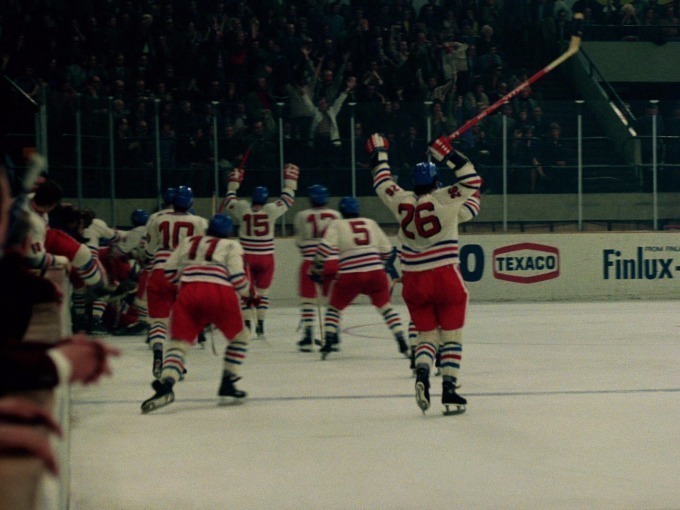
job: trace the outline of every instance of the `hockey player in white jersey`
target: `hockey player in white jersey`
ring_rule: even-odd
[[[223,356],[222,378],[218,393],[221,400],[242,400],[247,394],[234,386],[239,379],[239,370],[246,356],[249,334],[242,317],[239,295],[244,299],[257,301],[258,296],[250,294],[250,285],[244,271],[242,247],[236,241],[227,239],[232,229],[232,221],[230,217],[219,214],[210,219],[207,234],[186,237],[165,264],[165,276],[175,283],[179,282],[180,288],[178,296],[173,306],[170,327],[171,338],[166,345],[160,378],[151,384],[156,393],[142,404],[142,412],[147,413],[174,402],[173,387],[184,373],[187,353],[206,324],[214,324],[229,341]]]
[[[442,135],[427,148],[435,160],[444,164],[455,173],[457,183],[440,189],[437,167],[429,163],[417,165],[413,173],[414,191],[403,190],[392,178],[388,161],[389,141],[380,134],[374,134],[366,141],[366,150],[371,156],[375,190],[383,202],[400,222],[399,238],[402,248],[400,260],[402,269],[403,297],[418,333],[418,344],[416,350],[416,402],[424,413],[430,407],[429,374],[435,360],[437,349],[441,344],[442,401],[448,413],[450,406],[455,406],[455,412],[463,412],[467,401],[456,393],[462,350],[462,331],[466,314],[468,294],[458,266],[458,234],[459,212],[467,201],[481,186],[481,179],[468,159],[452,147],[449,138]]]
[[[329,199],[329,192],[326,186],[316,184],[308,187],[308,198],[312,207],[301,211],[296,214],[294,221],[294,225],[296,236],[296,243],[301,252],[302,258],[299,273],[299,287],[301,322],[304,337],[297,343],[301,352],[311,352],[313,348],[315,315],[316,309],[315,300],[320,299],[322,296],[317,296],[317,286],[311,278],[310,272],[316,251],[330,222],[341,217],[339,212],[327,206]],[[323,279],[320,285],[322,294],[326,296],[330,285],[337,273],[337,257],[326,259],[324,266]]]
[[[144,225],[144,235],[136,249],[137,259],[141,267],[140,272],[138,290],[138,295],[135,301],[135,307],[139,313],[139,320],[126,321],[130,324],[120,329],[116,334],[134,334],[138,332],[147,332],[146,339],[147,344],[151,347],[150,338],[148,334],[149,327],[148,306],[148,283],[153,267],[153,255],[148,253],[147,248],[148,239],[147,230],[147,225],[151,223],[156,223],[158,217],[168,213],[173,212],[173,201],[177,191],[177,187],[167,187],[163,194],[163,202],[161,207],[158,211],[146,216],[146,220],[142,223],[142,216],[138,217],[137,221],[139,225],[136,224],[134,217],[132,219],[133,225],[138,226]]]
[[[147,237],[146,256],[151,259],[152,268],[147,287],[148,310],[150,326],[148,336],[148,342],[151,346],[153,353],[153,372],[156,377],[160,377],[163,355],[163,345],[167,337],[168,323],[171,307],[176,295],[176,287],[167,281],[164,275],[164,268],[166,262],[183,239],[196,235],[202,235],[206,232],[208,221],[189,212],[193,204],[194,195],[192,189],[186,186],[179,186],[173,198],[173,211],[151,217],[147,225]]]
[[[130,267],[130,272],[136,280],[137,284],[136,294],[132,303],[122,311],[118,323],[119,328],[113,333],[117,335],[133,335],[148,331],[148,317],[146,295],[146,287],[150,273],[146,268],[145,246],[147,229],[146,225],[150,216],[144,209],[136,209],[131,214],[130,218],[133,228],[127,231],[125,237],[117,246],[122,256],[126,258]]]
[[[274,243],[275,221],[293,205],[300,170],[298,166],[290,163],[284,166],[283,171],[284,185],[279,199],[271,203],[267,203],[269,192],[266,187],[258,186],[254,188],[251,201],[237,199],[237,192],[244,177],[244,171],[240,169],[232,170],[229,175],[228,190],[220,210],[230,215],[239,225],[239,239],[244,251],[246,270],[261,300],[256,309],[256,334],[258,338],[264,338],[264,325],[269,303],[269,292],[275,271],[274,252]],[[250,328],[250,321],[246,319],[246,324]]]
[[[126,236],[108,225],[104,220],[97,218],[94,211],[87,209],[82,212],[86,218],[87,227],[83,230],[83,236],[86,240],[87,246],[101,273],[104,282],[113,284],[112,278],[108,273],[105,266],[100,258],[100,250],[105,243],[111,248],[121,241]],[[104,335],[109,332],[103,323],[103,317],[110,299],[108,296],[94,297],[91,303],[91,334],[96,335]],[[121,294],[125,290],[119,287]]]
[[[463,205],[460,209],[458,215],[458,220],[459,224],[469,221],[478,215],[480,209],[481,197],[480,192],[478,189]],[[409,333],[410,353],[410,368],[413,372],[416,376],[415,353],[418,341],[418,335],[412,320],[410,321],[408,329]],[[435,364],[436,370],[436,375],[441,375],[440,366],[441,368],[441,345],[437,352]],[[393,266],[393,271],[392,278],[401,282],[401,277]],[[431,163],[423,162],[416,165],[428,165]]]
[[[384,263],[393,251],[393,246],[382,229],[373,219],[359,217],[359,201],[354,197],[342,197],[339,208],[343,218],[330,223],[316,252],[312,271],[314,279],[322,275],[325,259],[336,254],[339,260],[337,277],[331,286],[329,303],[324,320],[324,344],[321,349],[323,360],[331,352],[337,350],[342,311],[360,294],[368,295],[373,305],[380,311],[386,324],[395,337],[401,353],[408,356],[408,346],[405,339],[405,332],[400,316],[390,303],[390,284]]]

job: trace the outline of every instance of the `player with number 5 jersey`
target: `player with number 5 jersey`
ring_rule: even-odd
[[[274,244],[275,222],[281,216],[293,205],[300,170],[297,165],[289,163],[283,167],[283,188],[279,199],[268,204],[269,190],[263,186],[254,187],[251,201],[237,199],[237,192],[244,177],[245,171],[240,168],[231,171],[228,180],[228,190],[220,210],[230,215],[239,225],[239,239],[244,251],[244,260],[249,277],[261,299],[256,311],[257,321],[256,333],[259,338],[264,338],[264,323],[269,304],[268,296],[275,270],[274,253]],[[250,321],[246,320],[246,325],[250,326]]]
[[[389,141],[379,134],[374,134],[366,141],[366,150],[371,155],[375,191],[400,223],[399,238],[401,243],[402,295],[418,334],[418,341],[415,354],[416,376],[416,400],[423,413],[430,407],[429,376],[438,349],[441,345],[441,370],[443,378],[442,402],[448,411],[450,405],[456,406],[456,412],[463,412],[467,401],[456,393],[462,350],[462,330],[464,325],[468,300],[468,293],[459,270],[459,252],[458,229],[460,210],[480,188],[482,181],[471,162],[462,154],[453,148],[448,137],[442,136],[431,143],[428,149],[432,157],[452,171],[457,180],[453,185],[440,187],[438,169],[432,162],[417,163],[412,173],[414,191],[403,190],[392,178],[388,160]]]
[[[408,349],[405,339],[405,332],[400,315],[391,305],[389,278],[385,270],[385,262],[393,252],[393,246],[384,232],[374,220],[359,216],[359,201],[354,197],[342,197],[339,208],[343,218],[330,223],[316,252],[311,276],[316,279],[323,274],[324,264],[329,257],[338,256],[338,275],[331,285],[329,305],[326,312],[324,322],[324,344],[321,350],[323,360],[331,352],[337,350],[342,312],[360,294],[368,295],[373,305],[380,311],[386,324],[394,336],[402,353],[406,355]]]

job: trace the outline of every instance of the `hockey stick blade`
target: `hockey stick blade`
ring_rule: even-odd
[[[574,13],[574,26],[573,31],[568,48],[564,53],[512,90],[481,112],[467,121],[449,136],[450,141],[459,137],[482,120],[496,111],[504,104],[508,102],[526,88],[543,77],[554,69],[573,56],[579,51],[582,38],[583,13]]]

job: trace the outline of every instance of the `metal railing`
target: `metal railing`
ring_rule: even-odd
[[[203,119],[196,129],[174,133],[168,130],[160,111],[160,101],[151,97],[146,133],[133,133],[119,129],[123,116],[114,110],[111,97],[106,100],[106,113],[91,114],[80,97],[71,113],[59,115],[42,107],[37,117],[35,143],[48,157],[51,175],[63,185],[66,195],[81,203],[86,199],[96,198],[109,200],[110,222],[118,224],[116,201],[123,199],[153,199],[159,205],[164,188],[181,184],[192,186],[198,197],[222,197],[225,191],[225,173],[241,163],[241,158],[250,149],[246,167],[250,177],[243,184],[243,193],[248,194],[254,185],[266,185],[274,192],[282,185],[281,169],[285,161],[294,161],[303,169],[300,190],[313,183],[328,185],[333,195],[373,196],[368,159],[363,147],[366,138],[373,129],[385,132],[391,138],[390,162],[395,176],[406,188],[410,187],[410,170],[415,163],[425,159],[427,142],[460,122],[462,113],[456,104],[444,114],[454,121],[444,124],[436,116],[431,102],[400,105],[409,116],[383,112],[385,107],[347,101],[338,116],[339,140],[315,140],[298,128],[300,119],[292,118],[285,103],[279,103],[259,131],[246,127],[231,133],[235,121],[222,112],[220,103],[212,103],[211,115]],[[652,193],[654,203],[653,222],[657,229],[657,193],[678,191],[677,162],[664,160],[665,155],[678,153],[679,137],[642,136],[632,137],[625,142],[645,147],[650,143],[667,147],[660,159],[655,149],[650,160],[627,158],[627,152],[607,137],[584,135],[583,118],[588,105],[582,101],[543,104],[548,117],[559,117],[561,131],[566,135],[557,141],[566,157],[559,163],[547,160],[544,152],[535,153],[547,178],[539,176],[534,187],[531,176],[537,166],[526,153],[516,149],[527,141],[519,137],[518,124],[499,114],[486,119],[455,142],[476,164],[487,181],[485,193],[503,196],[503,224],[509,220],[507,201],[514,193],[550,194],[578,194],[579,228],[583,217],[583,196],[592,193]],[[553,143],[548,129],[546,133],[534,133],[533,144],[545,147]],[[28,144],[30,135],[16,134],[16,139]]]

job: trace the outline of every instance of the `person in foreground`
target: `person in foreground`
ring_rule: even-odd
[[[458,217],[459,210],[480,187],[482,182],[474,167],[464,155],[453,148],[447,136],[438,137],[427,149],[433,158],[454,172],[458,182],[450,186],[441,188],[437,166],[426,161],[416,164],[412,174],[414,188],[412,192],[402,189],[392,178],[388,161],[389,141],[380,134],[372,134],[367,141],[365,147],[371,158],[375,192],[400,222],[399,239],[401,243],[402,294],[418,335],[415,357],[416,373],[415,391],[417,404],[424,413],[430,408],[429,377],[439,347],[441,348],[442,402],[446,409],[445,414],[456,414],[464,411],[467,401],[457,393],[462,350],[462,330],[465,322],[468,294],[459,270]]]

